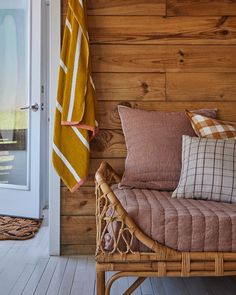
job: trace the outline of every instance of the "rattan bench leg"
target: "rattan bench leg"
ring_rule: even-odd
[[[131,295],[141,284],[145,281],[146,277],[139,277],[124,293],[123,295]]]
[[[96,285],[97,295],[104,295],[105,293],[105,272],[103,271],[97,271],[96,276]]]

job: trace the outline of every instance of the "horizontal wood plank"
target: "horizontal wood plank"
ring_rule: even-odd
[[[126,157],[126,148],[124,144],[124,136],[122,130],[100,130],[99,134],[95,137],[91,143],[91,158],[122,158]]]
[[[236,101],[236,73],[176,73],[168,73],[166,76],[166,96],[169,101],[232,101]]]
[[[93,44],[208,44],[236,44],[236,17],[172,17],[140,16],[92,16],[88,18],[90,41]]]
[[[123,133],[121,130],[116,130],[117,128],[121,128],[120,121],[118,117],[113,117],[111,121],[110,119],[112,116],[107,115],[103,122],[103,126],[107,125],[107,127],[111,128],[115,128],[115,130],[100,130],[100,132],[95,139],[91,142],[91,158],[122,158],[126,157],[126,152],[127,154]],[[132,105],[141,109],[149,110],[172,111],[182,111],[185,109],[194,110],[202,108],[219,108],[218,118],[223,120],[234,121],[236,122],[236,102],[224,102],[226,103],[218,102],[196,102],[137,102]],[[108,113],[113,113],[117,106],[116,102],[103,102],[104,108],[106,108]]]
[[[84,216],[94,216],[95,214],[95,205],[96,201],[95,194],[95,188],[93,187],[81,187],[80,189],[73,193],[70,192],[68,188],[62,186],[61,191],[61,215],[64,216],[77,216],[75,215]]]
[[[232,15],[236,15],[236,2],[233,0],[234,1],[228,0],[211,0],[207,1],[185,0],[167,0],[167,15],[171,16],[182,15],[197,16],[201,15],[205,16],[220,15],[218,16]]]
[[[143,100],[156,100],[165,100],[165,74],[161,73],[94,73],[93,78],[96,88],[96,96],[98,100],[111,100],[109,101],[118,100],[130,101]]]
[[[87,0],[87,11],[88,15],[166,15],[166,0]],[[66,0],[61,1],[62,5],[61,10],[62,10],[62,14],[66,14],[68,4]]]
[[[62,245],[69,244],[90,245],[94,245],[95,243],[96,228],[95,223],[95,216],[61,216],[61,243]]]
[[[148,110],[171,111],[183,111],[186,109],[194,110],[200,108],[219,108],[219,115],[221,119],[232,121],[236,121],[236,102],[214,102],[206,101],[194,102],[189,101],[183,102],[175,102],[149,101],[140,101],[132,102],[128,100],[126,104],[134,108]],[[120,119],[119,116],[117,106],[125,102],[113,101],[100,101],[98,105],[99,109],[100,121],[99,121],[101,129],[121,129]],[[116,134],[112,134],[107,131],[98,133],[97,140],[92,145],[97,151],[101,150],[105,147],[110,148],[109,143],[107,147],[105,142],[114,144],[116,148],[113,152],[120,148],[118,142],[123,138],[122,133],[119,133],[119,131],[115,130]]]
[[[166,15],[166,0],[88,0],[88,14],[91,15]]]
[[[194,46],[188,45],[121,45],[92,45],[91,47],[93,71],[96,72],[236,72],[236,57],[235,59],[236,46],[232,45],[232,46],[204,46],[196,45]]]
[[[84,197],[79,194],[78,197],[76,193],[68,196],[73,198],[73,202],[72,201],[67,202],[68,199],[66,194],[68,190],[60,193],[63,194],[64,199],[62,200],[63,204],[61,210],[61,214],[67,215],[67,214],[71,209],[72,215],[82,215],[84,214],[80,212],[84,212],[86,206],[86,210],[89,214],[90,216],[93,209],[92,200],[95,197],[91,197],[89,193],[90,192],[85,193],[85,197],[89,196],[89,202],[87,203],[83,206],[83,204],[79,205],[77,204],[80,204],[79,200]],[[81,193],[82,192],[84,187],[87,191],[87,187],[92,187],[92,192],[95,192],[94,185],[95,174],[99,167],[101,163],[104,159],[97,158],[90,160],[90,166],[88,178],[86,182],[85,183],[85,188],[84,185],[81,189]],[[118,175],[122,176],[122,175],[124,171],[125,164],[123,159],[117,158],[119,159],[113,158],[106,158],[106,161],[111,165]],[[76,202],[76,209],[72,208],[74,202]],[[65,186],[63,182],[61,182],[61,186]],[[73,196],[76,195],[75,199],[74,200]],[[79,199],[77,202],[77,197]],[[66,207],[64,210],[64,206]],[[75,213],[73,212],[75,209]],[[80,190],[77,191],[80,192]]]
[[[94,255],[95,253],[96,246],[95,243],[91,245],[61,245],[61,253],[59,254],[68,256],[75,255]],[[95,237],[94,240],[95,242]]]

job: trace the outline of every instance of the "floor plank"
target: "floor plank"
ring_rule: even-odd
[[[153,293],[153,289],[151,283],[151,281],[148,277],[143,283],[141,286],[141,289],[142,295],[152,295]]]
[[[91,257],[79,257],[72,287],[70,295],[78,295],[79,290],[79,294],[83,295],[90,294],[94,294],[95,288],[95,274],[94,259]]]
[[[60,257],[59,261],[56,268],[50,283],[50,285],[48,289],[46,294],[49,295],[51,295],[58,294],[62,281],[65,271],[68,262],[68,258],[64,257]]]
[[[52,278],[56,268],[59,258],[55,257],[51,257],[40,280],[38,285],[35,291],[34,295],[46,295],[48,289]]]
[[[35,238],[24,241],[0,241],[0,294],[7,295],[96,295],[95,284],[95,262],[94,257],[90,256],[64,257],[50,257],[48,254],[48,227],[43,226]],[[236,294],[236,279],[231,277],[219,278],[198,278],[147,278],[144,282],[133,294],[136,295],[220,295],[231,295]],[[135,278],[123,278],[116,281],[113,286],[111,291],[111,295],[121,295],[134,282]],[[107,279],[115,273],[110,271],[107,275]]]
[[[31,264],[27,264],[23,271],[19,277],[15,284],[10,291],[9,295],[18,295],[22,293],[26,285],[35,269],[36,265]]]
[[[62,282],[59,290],[58,295],[63,295],[70,294],[71,292],[73,282],[75,274],[77,262],[77,259],[72,257],[70,258],[69,258],[62,280]]]
[[[184,278],[183,281],[184,282],[186,287],[188,291],[191,295],[200,295],[198,294],[205,295],[213,295],[212,291],[208,288],[207,287],[204,283],[202,279],[197,277],[193,277],[195,278]]]
[[[14,286],[24,269],[27,263],[36,264],[39,258],[43,258],[43,252],[41,248],[42,246],[42,241],[47,240],[44,233],[44,230],[42,230],[38,237],[38,239],[34,239],[25,241],[16,241],[14,245],[8,253],[4,259],[2,259],[0,269],[1,269],[0,276],[0,289],[3,289],[6,294],[8,294]],[[48,241],[45,242],[48,244]]]
[[[213,278],[215,277],[210,278],[206,277],[207,278],[203,278],[203,281],[208,288],[212,291],[213,295],[223,295],[221,294],[228,295],[235,295],[235,291],[226,283],[225,282],[224,278],[219,277],[217,278]]]
[[[22,295],[30,295],[34,294],[34,293],[45,270],[49,261],[49,258],[41,258],[38,262],[34,270],[22,293]]]
[[[151,278],[151,282],[153,290],[153,294],[162,295],[166,295],[166,294],[162,280],[163,279],[157,278]]]
[[[189,295],[189,293],[184,283],[182,278],[162,278],[161,280],[163,284],[166,294],[169,295],[175,294],[176,295]]]

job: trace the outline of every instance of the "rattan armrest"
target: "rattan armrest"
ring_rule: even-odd
[[[95,176],[96,190],[96,214],[97,236],[97,257],[101,254],[112,254],[116,253],[121,254],[135,254],[132,249],[132,243],[135,238],[152,251],[158,253],[162,252],[163,248],[165,248],[165,254],[169,253],[168,249],[162,245],[159,244],[143,233],[123,207],[111,188],[110,185],[120,181],[119,177],[108,163],[102,162]],[[107,251],[104,246],[104,240],[109,228],[113,228],[114,224],[118,222],[120,223],[119,232],[115,234],[113,230],[112,234],[113,244],[113,249]],[[120,241],[122,238],[126,245],[125,250],[120,248]],[[126,240],[127,235],[130,237]],[[171,248],[170,252],[172,252]]]
[[[109,185],[110,185],[121,182],[120,181],[120,177],[118,175],[110,165],[105,161],[103,161],[100,166],[95,175],[95,179],[97,184],[101,184],[105,182],[106,183]]]

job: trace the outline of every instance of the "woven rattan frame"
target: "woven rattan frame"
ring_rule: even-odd
[[[95,176],[96,188],[96,214],[97,236],[96,261],[97,281],[97,295],[110,294],[111,287],[114,281],[122,277],[130,276],[139,277],[135,282],[124,294],[130,294],[148,277],[152,277],[156,276],[160,277],[169,276],[181,277],[200,276],[236,276],[236,253],[216,252],[182,252],[174,250],[160,244],[152,239],[142,232],[130,217],[117,198],[109,186],[120,181],[119,177],[108,163],[102,162]],[[120,224],[118,233],[111,230],[114,242],[112,249],[108,251],[104,249],[104,239],[108,229],[114,229],[113,225],[118,221]],[[152,251],[147,253],[141,252],[133,252],[131,245],[134,237]],[[105,271],[116,271],[117,273],[111,277],[109,281],[105,283]],[[125,243],[125,247],[119,247],[121,238]]]

